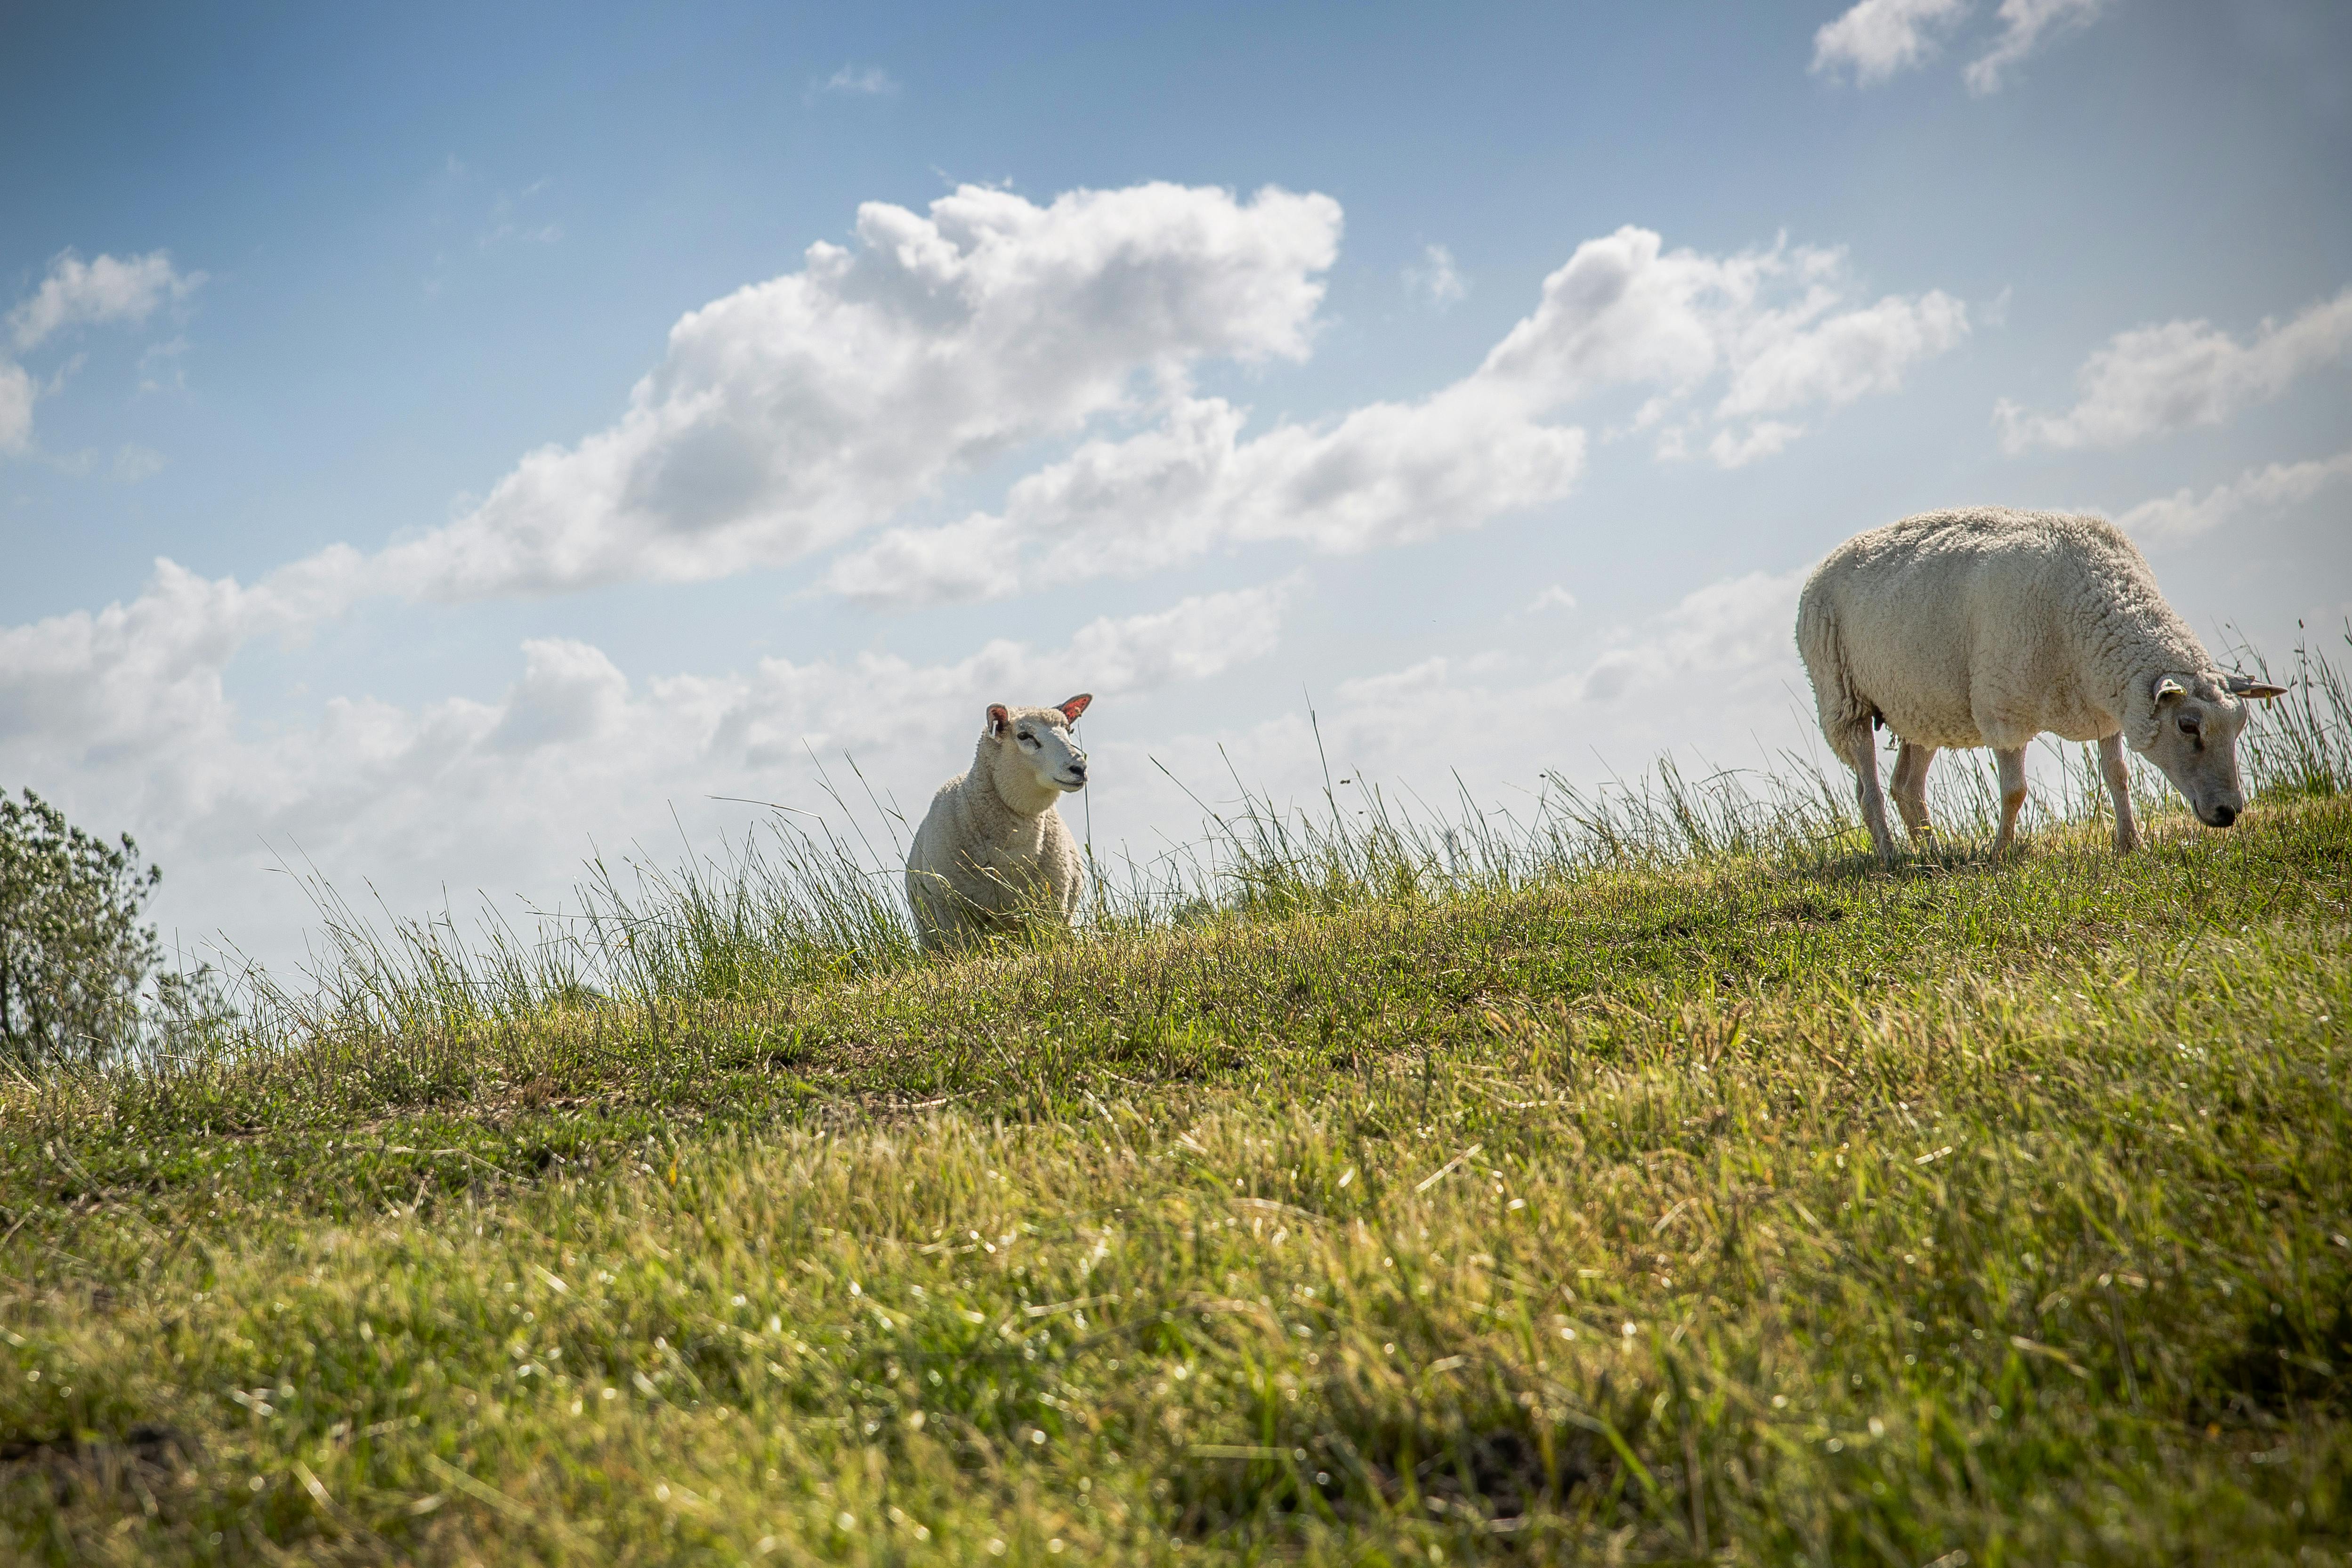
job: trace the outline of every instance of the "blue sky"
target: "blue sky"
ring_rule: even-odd
[[[1662,748],[1747,763],[1807,733],[1786,618],[1804,567],[1848,533],[1930,506],[1981,501],[2104,510],[2137,532],[2171,597],[2210,642],[2226,620],[2273,650],[2352,610],[2352,16],[2335,5],[2093,0],[1834,0],[1774,7],[769,7],[61,8],[0,20],[0,776],[142,839],[165,867],[164,920],[278,960],[298,950],[304,910],[273,864],[297,852],[397,907],[560,894],[586,849],[739,829],[751,814],[711,795],[801,801],[813,786],[802,743],[856,756],[910,810],[965,759],[981,705],[1096,690],[1094,831],[1143,846],[1196,829],[1154,758],[1210,791],[1229,756],[1278,794],[1317,777],[1302,696],[1367,776],[1504,797],[1548,767],[1580,781],[1638,769]]]

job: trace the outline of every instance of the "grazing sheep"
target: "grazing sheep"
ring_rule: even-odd
[[[1927,768],[1937,748],[1990,746],[1995,750],[2003,814],[1995,852],[2008,848],[2025,795],[2024,749],[2039,731],[2099,744],[2103,775],[2115,803],[2117,849],[2135,849],[2140,841],[2130,799],[2125,744],[2157,764],[2207,825],[2226,828],[2244,808],[2234,748],[2252,698],[2273,698],[2285,689],[2221,671],[2160,594],[2144,557],[2118,528],[2095,517],[1985,508],[1923,513],[1856,536],[1831,552],[1811,576],[1801,596],[1795,637],[1814,687],[1822,731],[1838,755],[1856,771],[1862,811],[1881,859],[1893,858],[1872,732],[1882,721],[1901,741],[1891,791],[1910,837],[1929,834],[1924,790]]]
[[[914,838],[907,865],[907,892],[925,951],[958,947],[989,931],[1013,929],[1024,919],[1048,914],[1066,923],[1076,911],[1081,887],[1081,861],[1076,846],[1054,805],[1060,795],[1083,789],[1087,781],[1087,754],[1071,739],[1070,729],[1093,700],[1082,693],[1055,707],[990,707],[971,769],[941,785]]]

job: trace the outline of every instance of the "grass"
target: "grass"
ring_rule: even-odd
[[[849,846],[788,836],[661,882],[607,876],[551,937],[331,922],[320,987],[255,994],[241,1031],[141,1066],[8,1079],[0,1099],[0,1542],[25,1561],[439,1563],[1685,1561],[1938,1563],[2343,1561],[2352,1541],[2352,800],[2309,768],[2225,835],[2158,815],[2146,853],[2116,858],[2098,822],[2046,822],[2025,853],[1995,864],[1966,838],[1881,870],[1823,786],[1667,778],[1633,797],[1550,796],[1518,820],[1357,808],[1232,814],[1216,859],[1136,877],[1097,929],[947,964],[915,962],[857,902]],[[2320,705],[2300,757],[2343,767],[2343,714]]]

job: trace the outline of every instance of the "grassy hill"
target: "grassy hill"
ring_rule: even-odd
[[[0,1536],[25,1561],[450,1563],[1805,1561],[1908,1564],[2343,1561],[2352,1514],[2352,801],[2269,798],[2226,835],[2161,817],[2148,852],[2118,859],[2092,826],[2050,830],[2002,864],[1958,849],[1884,871],[1841,842],[1615,861],[1441,885],[1374,867],[1244,889],[1242,906],[950,963],[848,962],[614,1002],[571,984],[501,1006],[432,1006],[433,986],[355,987],[273,1049],[225,1050],[131,1070],[10,1078],[0,1092]]]

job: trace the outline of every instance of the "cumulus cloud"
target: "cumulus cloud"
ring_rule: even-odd
[[[999,640],[955,661],[919,666],[880,656],[764,663],[744,673],[645,679],[581,641],[535,640],[504,694],[407,706],[338,698],[312,723],[249,733],[225,679],[238,648],[259,637],[296,638],[371,596],[463,599],[636,580],[703,579],[841,548],[822,584],[862,600],[900,603],[979,598],[1151,570],[1271,541],[1338,553],[1424,540],[1568,494],[1588,462],[1588,433],[1564,416],[1579,404],[1643,400],[1631,426],[1735,464],[1761,458],[1844,402],[1887,391],[1967,331],[1966,311],[1941,293],[1871,297],[1839,251],[1786,246],[1707,257],[1633,226],[1578,246],[1524,318],[1461,378],[1425,395],[1254,427],[1247,408],[1194,386],[1197,365],[1301,358],[1310,348],[1341,216],[1326,196],[1141,186],[1037,202],[968,186],[919,212],[876,203],[861,209],[853,245],[812,247],[803,267],[688,313],[617,422],[575,444],[533,452],[452,523],[369,554],[341,545],[246,584],[201,578],[167,563],[132,601],[0,630],[0,767],[20,777],[76,780],[96,819],[119,820],[182,859],[228,867],[264,834],[362,868],[454,867],[484,882],[539,886],[587,832],[638,822],[665,792],[772,796],[771,770],[803,771],[802,747],[847,746],[930,787],[940,725],[968,733],[985,701],[1197,681],[1275,646],[1287,589],[1282,584],[1082,626],[1055,651]],[[1717,639],[1744,625],[1748,587],[1699,600],[1578,676],[1530,678],[1526,700],[1569,726],[1603,706],[1648,725],[1648,681],[1683,711]],[[1012,454],[1027,466],[994,503],[940,527],[910,527],[908,509]],[[1357,712],[1420,687],[1502,679],[1505,661],[1471,661],[1361,695]],[[1785,626],[1757,644],[1787,654]]]
[[[1255,440],[1240,439],[1244,413],[1223,399],[1183,399],[1160,426],[1129,438],[1096,440],[1014,484],[1001,513],[978,513],[942,528],[894,530],[834,565],[825,585],[865,603],[898,605],[996,597],[1097,576],[1132,576],[1170,566],[1224,545],[1291,539],[1335,554],[1431,537],[1566,494],[1583,469],[1584,432],[1531,422],[1523,408],[1465,384],[1415,405],[1371,404],[1324,426],[1281,424]]]
[[[38,289],[11,310],[6,321],[20,352],[32,349],[56,332],[76,325],[142,321],[166,301],[182,299],[205,280],[203,272],[181,273],[174,268],[166,251],[161,250],[124,259],[103,254],[86,263],[69,250],[56,258]]]
[[[1680,456],[1693,428],[1719,423],[1707,452],[1733,468],[1781,449],[1804,427],[1763,415],[1834,406],[1898,387],[1910,366],[1953,346],[1968,331],[1965,307],[1940,291],[1842,309],[1852,285],[1842,252],[1780,246],[1721,258],[1666,248],[1657,233],[1632,227],[1585,243],[1545,282],[1539,301],[1466,377],[1416,403],[1374,403],[1318,426],[1284,422],[1245,439],[1246,412],[1223,399],[1178,397],[1160,424],[1127,438],[1098,438],[1012,486],[1003,507],[942,526],[895,529],[835,563],[826,585],[868,604],[913,604],[1000,596],[1094,576],[1139,574],[1232,545],[1288,539],[1333,554],[1427,539],[1568,495],[1586,466],[1587,433],[1557,418],[1572,404],[1624,386],[1661,387],[1634,423],[1654,424],[1720,379],[1727,390],[1661,439],[1661,455]]]
[[[87,263],[69,249],[55,258],[38,289],[10,310],[5,323],[19,353],[33,350],[59,331],[79,325],[143,321],[166,301],[184,298],[205,279],[203,272],[179,273],[163,250],[124,259],[103,254]],[[0,456],[20,455],[31,450],[34,405],[38,398],[56,390],[66,372],[52,377],[48,388],[42,387],[23,366],[0,355]]]
[[[27,744],[61,767],[76,768],[93,758],[168,750],[181,739],[212,732],[226,721],[220,674],[240,647],[267,635],[297,636],[351,604],[361,562],[355,552],[338,550],[284,569],[249,588],[231,579],[205,579],[162,559],[146,591],[131,601],[0,629],[0,751]],[[191,768],[201,767],[201,747],[188,757]],[[21,776],[40,776],[27,766]]]
[[[1624,703],[1667,696],[1698,708],[1744,705],[1786,687],[1792,671],[1802,680],[1791,634],[1798,595],[1811,568],[1810,563],[1778,574],[1758,571],[1708,584],[1685,595],[1675,605],[1632,632],[1575,679],[1570,689],[1579,700],[1597,703]]]
[[[2157,545],[2179,542],[2205,534],[2252,511],[2280,510],[2307,500],[2332,486],[2352,480],[2352,449],[2330,458],[2248,469],[2235,479],[2211,489],[2200,497],[2189,487],[2138,504],[2116,517],[2116,523],[2137,538]]]
[[[600,649],[573,639],[536,639],[524,642],[525,673],[507,695],[501,718],[481,742],[489,752],[516,752],[602,740],[613,736],[619,727],[628,695],[628,680]]]
[[[1637,773],[1660,752],[1697,747],[1710,761],[1762,760],[1783,748],[1806,746],[1811,725],[1809,689],[1790,631],[1808,566],[1780,573],[1754,572],[1704,585],[1657,615],[1617,629],[1600,650],[1557,666],[1497,650],[1432,658],[1346,682],[1316,706],[1319,736],[1294,713],[1166,741],[1153,751],[1178,776],[1207,789],[1234,772],[1274,796],[1320,795],[1322,754],[1345,775],[1453,790],[1457,781],[1475,801],[1496,802],[1549,771],[1590,781],[1595,772]],[[1430,749],[1430,736],[1477,735],[1475,747]]]
[[[662,364],[635,389],[621,420],[575,445],[534,451],[457,522],[384,552],[373,570],[394,590],[445,599],[559,591],[626,580],[698,580],[792,561],[882,521],[949,476],[1036,438],[1076,434],[1093,416],[1129,405],[1141,378],[1170,381],[1205,357],[1250,362],[1304,356],[1339,237],[1340,209],[1328,197],[1268,189],[1244,202],[1221,190],[1151,185],[1066,194],[1043,207],[1012,193],[967,185],[919,213],[877,202],[859,209],[856,246],[813,245],[802,270],[745,289],[688,314],[673,328]]]
[[[2003,0],[1996,16],[2002,30],[1989,50],[1967,66],[1962,77],[1970,91],[1983,96],[2000,90],[2004,74],[2053,39],[2087,26],[2109,7],[2110,0]]]
[[[1857,86],[1871,87],[1930,61],[1972,11],[1970,0],[1862,0],[1815,32],[1812,72],[1831,76],[1848,71]],[[1999,30],[1983,52],[1965,68],[1961,76],[1970,92],[1981,96],[2000,91],[2007,73],[2050,42],[2089,26],[2111,6],[2111,0],[2002,0],[1993,17]]]
[[[1777,413],[1815,403],[1836,407],[1868,395],[1895,391],[1911,364],[1948,351],[1969,331],[1965,304],[1937,289],[1912,300],[1890,295],[1871,305],[1817,321],[1815,316],[1830,303],[1817,288],[1803,304],[1793,310],[1763,312],[1737,342],[1738,363],[1717,412],[1727,416]]]
[[[1662,455],[1696,439],[1727,468],[1777,452],[1807,428],[1798,415],[1897,388],[1908,369],[1966,334],[1966,309],[1939,291],[1851,306],[1853,281],[1842,252],[1782,245],[1720,258],[1666,248],[1657,234],[1631,226],[1584,244],[1545,282],[1540,300],[1469,375],[1419,400],[1373,403],[1313,424],[1286,421],[1250,436],[1246,408],[1190,390],[1196,363],[1302,358],[1308,351],[1341,223],[1336,202],[1269,188],[1244,201],[1223,190],[1150,185],[1066,194],[1044,205],[1004,191],[965,186],[918,212],[879,202],[860,208],[855,246],[813,245],[803,268],[689,312],[616,423],[576,443],[533,451],[455,521],[365,556],[340,548],[299,566],[305,601],[326,615],[364,594],[448,600],[566,591],[626,581],[693,581],[790,562],[868,536],[823,578],[827,588],[875,605],[984,598],[1100,575],[1135,575],[1232,546],[1286,540],[1340,553],[1423,540],[1564,497],[1585,468],[1587,434],[1558,416],[1568,405],[1621,386],[1655,390],[1637,425],[1660,418],[1720,379],[1721,398],[1660,437]],[[1028,443],[1075,437],[1079,446],[1013,483],[1000,506],[940,527],[888,526],[950,479]]]
[[[1816,31],[1812,72],[1830,75],[1848,68],[1858,86],[1871,86],[1925,63],[1939,47],[1939,36],[1957,24],[1969,10],[1969,0],[1864,0]]]
[[[803,661],[772,658],[730,674],[631,678],[593,645],[553,637],[523,644],[520,675],[492,700],[453,697],[413,706],[338,697],[311,722],[256,731],[242,722],[224,679],[243,641],[303,623],[302,584],[205,580],[165,562],[136,601],[0,632],[0,776],[67,780],[82,818],[131,826],[185,893],[166,915],[250,916],[267,901],[265,842],[375,882],[393,909],[435,905],[443,884],[542,889],[562,885],[589,845],[662,825],[669,801],[692,823],[711,821],[708,795],[773,798],[803,792],[809,752],[851,751],[878,785],[914,802],[964,763],[988,702],[1051,700],[1092,689],[1112,714],[1122,700],[1220,674],[1277,646],[1289,584],[1201,595],[1152,613],[1089,621],[1055,647],[997,638],[961,658],[929,664],[873,653]],[[245,932],[282,956],[291,926],[273,938],[260,920]]]
[[[1708,445],[1708,455],[1722,468],[1738,468],[1759,458],[1775,455],[1803,433],[1802,426],[1764,419],[1738,433],[1728,429],[1717,432]]]
[[[2266,319],[2245,345],[2202,320],[2172,321],[2125,331],[2092,354],[2077,373],[2077,402],[2063,415],[2037,414],[2004,398],[1994,408],[2005,448],[2013,455],[2039,446],[2063,449],[2119,447],[2149,436],[2196,426],[2221,425],[2246,406],[2275,399],[2298,377],[2352,355],[2352,289],[2311,306],[2284,324]]]
[[[348,553],[282,569],[248,588],[232,578],[206,579],[162,559],[146,591],[133,600],[0,630],[0,756],[28,748],[65,764],[148,756],[194,780],[207,756],[228,755],[236,746],[223,676],[238,651],[255,639],[274,635],[294,640],[349,605],[361,559]],[[1199,596],[1156,614],[1093,621],[1077,632],[1061,661],[1092,670],[1105,689],[1145,689],[1175,680],[1200,679],[1273,647],[1289,584]],[[526,643],[526,674],[485,736],[504,752],[602,736],[624,683],[602,653],[576,642]],[[1020,644],[999,640],[957,668],[1019,674],[1028,656]],[[791,672],[788,683],[800,688],[809,668],[770,659],[761,670]],[[855,667],[867,678],[903,667],[868,657]]]
[[[1635,427],[1654,424],[1720,374],[1728,381],[1713,416],[1727,425],[1709,447],[1718,461],[1731,467],[1782,447],[1801,427],[1785,421],[1734,429],[1738,421],[1811,405],[1838,406],[1865,395],[1895,391],[1913,364],[1953,347],[1969,331],[1965,305],[1937,289],[1914,299],[1890,295],[1869,306],[1840,310],[1853,287],[1842,250],[1784,245],[1714,258],[1688,249],[1666,251],[1658,234],[1630,226],[1583,245],[1546,281],[1538,310],[1517,323],[1487,357],[1480,376],[1540,405],[1565,402],[1618,384],[1650,384],[1665,389],[1643,405]],[[1690,427],[1677,425],[1663,439],[1664,455],[1680,454]]]

